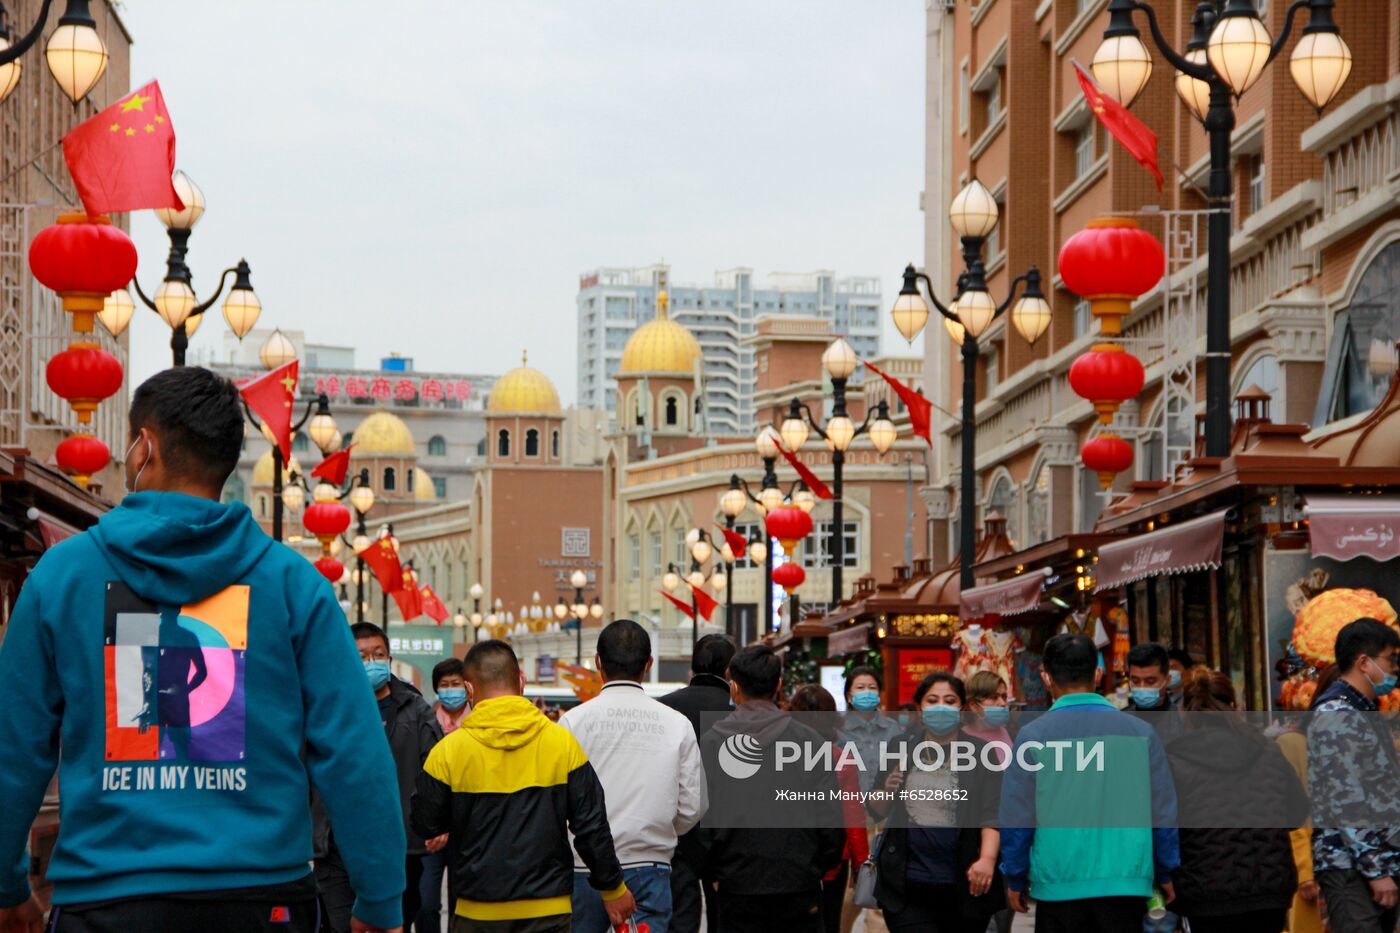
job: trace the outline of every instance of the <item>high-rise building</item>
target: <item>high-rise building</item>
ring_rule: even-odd
[[[771,273],[763,287],[755,287],[753,269],[742,267],[718,272],[712,285],[672,284],[667,263],[634,268],[601,268],[582,275],[577,300],[578,324],[578,406],[617,412],[616,382],[626,342],[637,329],[656,317],[658,291],[669,292],[669,317],[693,333],[703,352],[702,390],[698,413],[708,435],[747,435],[754,430],[753,387],[757,378],[754,349],[742,341],[755,333],[758,318],[768,316],[795,315],[825,319],[833,332],[846,338],[861,358],[879,356],[882,306],[880,279],[876,277],[838,277],[827,269],[808,273]]]

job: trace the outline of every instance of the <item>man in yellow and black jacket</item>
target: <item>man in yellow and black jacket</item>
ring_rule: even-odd
[[[451,884],[456,900],[451,933],[562,933],[570,928],[574,863],[568,834],[590,872],[590,885],[601,892],[612,926],[617,927],[633,913],[634,903],[625,886],[607,820],[603,789],[583,750],[569,731],[548,720],[522,693],[523,681],[515,654],[505,642],[493,640],[476,644],[465,657],[465,674],[472,711],[430,754],[419,777],[411,809],[412,826],[424,839],[450,832],[448,848]]]

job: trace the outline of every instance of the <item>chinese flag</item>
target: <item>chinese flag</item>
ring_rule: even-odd
[[[1163,187],[1163,177],[1157,162],[1157,135],[1119,103],[1104,93],[1091,76],[1077,62],[1073,62],[1077,79],[1089,106],[1108,132],[1123,145],[1136,160],[1153,174],[1160,194]]]
[[[375,541],[358,555],[374,573],[383,590],[392,593],[403,587],[403,570],[397,553],[387,537]]]
[[[338,487],[343,485],[347,476],[350,462],[350,451],[353,447],[354,443],[330,455],[311,471],[311,477],[323,479],[330,484]]]
[[[909,414],[912,432],[917,436],[923,437],[931,446],[931,419],[932,403],[926,398],[870,363],[863,361],[864,365],[882,378],[886,382],[905,405]]]
[[[401,613],[403,621],[407,622],[423,614],[424,610],[422,595],[415,586],[402,586],[390,594],[394,599]]]
[[[175,135],[158,83],[153,81],[75,127],[62,139],[65,160],[88,215],[152,208],[184,209],[171,181],[175,165]]]
[[[240,391],[249,408],[264,424],[276,440],[281,452],[284,465],[290,462],[291,448],[291,419],[297,384],[299,361],[294,359],[243,386]]]
[[[662,589],[661,594],[687,616],[694,619],[696,614],[690,605],[676,598]]]
[[[711,620],[714,609],[718,606],[718,602],[701,588],[694,585],[695,584],[689,584],[694,595],[696,605],[700,613],[707,622]]]
[[[448,619],[449,615],[448,609],[440,598],[428,585],[421,587],[421,595],[420,602],[423,613],[427,615],[440,625]]]
[[[787,450],[780,442],[778,445],[780,452],[785,459],[794,469],[808,487],[818,498],[828,500],[833,499],[833,493],[805,464],[800,461],[794,453]]]
[[[728,528],[717,526],[723,534],[725,540],[728,544],[736,557],[745,553],[749,544],[748,540],[738,533]]]

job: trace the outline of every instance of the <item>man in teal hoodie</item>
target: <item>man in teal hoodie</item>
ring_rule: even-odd
[[[125,464],[130,494],[88,531],[53,546],[33,569],[21,591],[0,651],[0,930],[38,930],[41,912],[28,887],[26,837],[52,775],[61,764],[61,833],[47,873],[53,888],[53,931],[315,931],[319,912],[311,869],[310,788],[314,782],[326,806],[356,897],[354,931],[399,930],[405,841],[393,762],[354,641],[330,586],[305,559],[264,535],[243,504],[219,504],[221,487],[236,465],[245,429],[236,388],[208,370],[190,367],[163,371],[140,386],[133,396]]]

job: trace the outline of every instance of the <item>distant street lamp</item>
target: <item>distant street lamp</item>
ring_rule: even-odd
[[[46,63],[51,74],[65,94],[75,106],[94,88],[104,73],[110,57],[91,15],[88,0],[68,0],[57,28],[49,38],[45,51]],[[0,4],[0,101],[7,99],[19,82],[22,70],[21,58],[36,42],[48,20],[53,0],[44,0],[34,24],[28,32],[12,45],[9,28],[4,22],[4,8]]]

